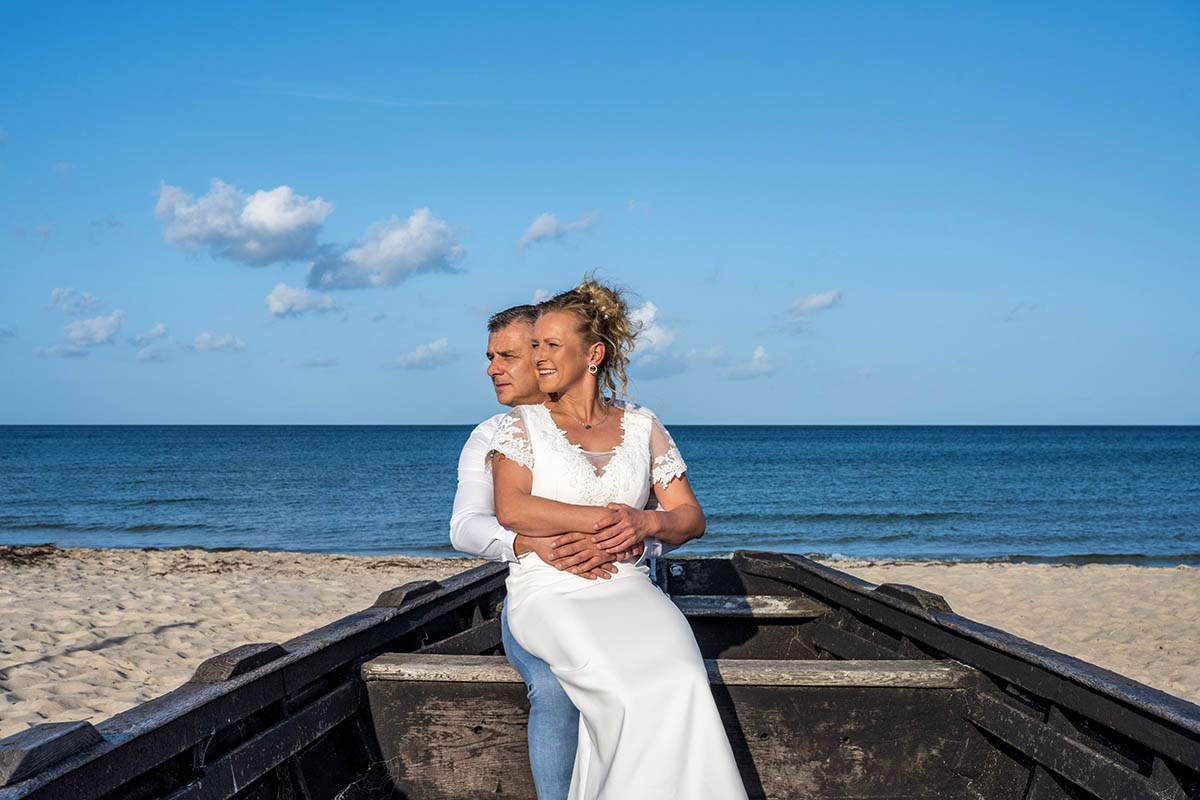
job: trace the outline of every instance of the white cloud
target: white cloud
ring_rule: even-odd
[[[112,343],[123,324],[126,312],[116,309],[109,315],[74,321],[66,325],[61,332],[62,343],[38,349],[37,354],[44,357],[85,357],[93,346]]]
[[[130,342],[135,345],[145,345],[149,343],[168,336],[169,331],[166,325],[160,321],[156,321],[148,332],[131,337]]]
[[[435,218],[428,208],[420,208],[403,222],[396,216],[369,226],[358,246],[347,248],[327,245],[323,247],[308,268],[307,287],[318,289],[366,288],[396,285],[412,275],[429,272],[455,272],[454,265],[465,256],[465,248],[454,240],[453,232],[445,221]]]
[[[46,357],[82,357],[88,355],[88,348],[70,344],[57,344],[52,346],[44,348],[38,348],[36,352],[39,356]]]
[[[130,340],[132,344],[141,346],[136,357],[139,362],[161,362],[166,360],[179,346],[175,339],[169,335],[168,327],[162,321],[156,321],[148,332],[133,336]]]
[[[811,315],[819,311],[831,308],[839,304],[841,300],[842,292],[839,288],[830,291],[808,295],[795,301],[788,309],[787,316],[789,325],[794,328],[803,328],[808,322]]]
[[[102,304],[98,298],[87,292],[80,292],[73,288],[55,288],[51,290],[50,306],[65,314],[73,316],[88,312],[97,310]]]
[[[85,347],[112,342],[122,325],[125,317],[123,310],[115,310],[111,314],[88,319],[73,321],[63,328],[62,335],[69,342],[74,345]]]
[[[311,311],[322,313],[338,309],[337,305],[332,298],[308,292],[304,289],[290,287],[281,282],[267,295],[266,301],[269,312],[277,317],[295,316]]]
[[[633,200],[629,200],[627,204],[627,209],[630,214],[643,213],[649,213],[650,207],[648,202]]]
[[[631,364],[631,374],[642,380],[656,380],[677,375],[692,367],[697,366],[709,368],[724,365],[727,360],[724,349],[719,346],[715,346],[702,351],[694,348],[683,354],[675,352],[650,352],[634,358]]]
[[[156,218],[167,221],[165,236],[168,243],[190,250],[208,252],[214,257],[225,258],[256,266],[309,257],[315,251],[317,234],[334,207],[319,197],[312,199],[294,193],[290,187],[282,186],[248,195],[236,187],[213,178],[208,193],[198,199],[181,188],[162,183],[155,211]]]
[[[454,359],[457,355],[450,346],[447,338],[443,337],[431,343],[419,345],[415,351],[398,356],[392,362],[392,366],[403,369],[420,369],[424,370],[433,369],[443,365]]]
[[[535,290],[533,297],[533,303],[537,304],[552,297],[553,295],[550,291],[540,288]]]
[[[665,327],[658,319],[659,310],[653,302],[647,301],[640,307],[629,312],[630,319],[642,325],[635,341],[634,355],[664,352],[675,340],[677,335],[673,331]]]
[[[645,380],[655,380],[675,376],[685,371],[691,365],[687,357],[676,353],[649,353],[633,359],[630,365],[630,374],[634,377]]]
[[[640,326],[631,356],[631,372],[641,379],[651,380],[665,378],[679,374],[686,370],[690,364],[689,357],[667,350],[676,340],[676,333],[663,325],[659,318],[659,310],[653,302],[647,301],[640,307],[629,312],[629,318]]]
[[[376,309],[367,313],[366,316],[369,321],[376,322],[380,321],[386,318],[387,316],[386,312]]]
[[[519,246],[526,247],[539,241],[560,239],[571,233],[592,228],[599,220],[598,214],[593,212],[586,215],[575,222],[563,224],[554,213],[541,213],[531,224],[519,240]]]
[[[139,350],[136,357],[139,362],[145,362],[154,363],[166,361],[178,346],[173,338],[167,338],[166,340],[153,342],[144,347]]]
[[[211,331],[204,331],[195,337],[192,347],[198,350],[225,351],[239,351],[245,349],[246,343],[242,339],[231,334],[226,334],[222,336],[215,336]]]
[[[749,362],[732,366],[726,372],[726,377],[738,379],[746,379],[765,376],[775,372],[777,368],[771,360],[763,346],[759,345],[755,349]]]

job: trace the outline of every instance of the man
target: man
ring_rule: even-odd
[[[650,537],[628,555],[607,553],[596,546],[594,533],[571,532],[555,537],[527,537],[507,530],[496,521],[491,473],[484,470],[491,439],[504,414],[498,414],[475,427],[461,453],[458,469],[458,485],[450,527],[451,544],[460,552],[501,562],[516,561],[518,555],[532,550],[545,562],[593,580],[605,580],[615,571],[614,560],[640,554],[639,565],[674,548]],[[513,638],[507,626],[507,608],[501,614],[502,641],[509,661],[525,680],[530,706],[528,737],[532,773],[539,800],[560,800],[568,795],[577,741],[578,713],[546,663],[524,650]],[[523,304],[495,314],[488,322],[487,372],[500,404],[510,406],[544,402],[548,397],[539,390],[531,345],[532,327],[537,315],[536,307]]]

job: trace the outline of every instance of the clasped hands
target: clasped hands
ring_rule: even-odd
[[[655,512],[636,509],[626,505],[613,503],[606,507],[610,514],[595,523],[593,532],[569,532],[551,537],[518,537],[528,550],[533,550],[546,563],[590,580],[610,578],[617,570],[614,561],[639,558],[644,551],[643,540],[654,532]]]

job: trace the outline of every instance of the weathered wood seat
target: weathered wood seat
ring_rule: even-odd
[[[688,617],[734,618],[739,617],[762,619],[810,619],[819,617],[829,611],[829,607],[804,595],[685,595],[671,595],[672,602]]]
[[[706,658],[744,658],[811,659],[817,656],[808,628],[818,619],[830,613],[828,606],[806,595],[760,594],[721,594],[680,593],[668,595],[689,621],[702,653]]]
[[[962,797],[964,780],[951,769],[971,733],[961,721],[965,691],[977,681],[976,671],[955,661],[877,661],[706,659],[713,693],[752,798],[921,796]],[[474,797],[534,798],[526,741],[528,705],[522,680],[502,656],[462,656],[397,653],[380,656],[362,666],[378,743],[397,787],[408,796],[426,798]]]
[[[732,686],[773,686],[788,687],[811,686],[874,687],[948,689],[965,686],[975,679],[976,671],[955,661],[938,660],[876,661],[772,660],[749,659],[705,659],[711,685]],[[363,665],[362,674],[365,681],[399,681],[445,683],[522,683],[522,678],[503,656],[469,656],[405,653],[393,653],[381,656]]]

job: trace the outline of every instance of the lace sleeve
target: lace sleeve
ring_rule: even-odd
[[[521,411],[514,407],[502,420],[493,436],[486,456],[485,469],[490,471],[493,453],[497,453],[531,470],[534,465],[534,454]]]
[[[687,469],[686,465],[678,449],[670,435],[657,418],[653,418],[650,440],[651,456],[652,460],[651,475],[652,482],[660,485],[665,489],[675,479],[685,474]]]

